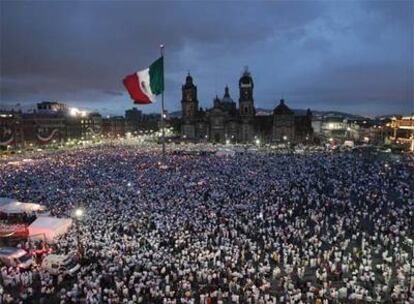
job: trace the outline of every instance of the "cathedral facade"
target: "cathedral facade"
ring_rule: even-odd
[[[228,86],[225,87],[224,94],[221,100],[217,95],[213,101],[213,107],[209,109],[205,110],[199,106],[199,102],[197,94],[197,87],[194,83],[190,74],[187,75],[185,83],[182,87],[182,101],[181,138],[184,140],[197,142],[202,141],[221,143],[229,142],[234,143],[252,143],[258,139],[264,142],[281,142],[285,141],[294,142],[300,142],[311,138],[312,132],[311,121],[312,115],[309,109],[305,115],[298,115],[287,107],[282,99],[280,103],[274,110],[272,115],[260,116],[256,115],[256,111],[254,103],[254,82],[248,70],[245,70],[238,83],[239,89],[238,107],[230,95]]]

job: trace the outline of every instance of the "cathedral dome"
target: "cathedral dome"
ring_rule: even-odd
[[[221,101],[223,103],[232,103],[233,101],[233,100],[230,96],[229,89],[227,85],[225,88],[225,92],[223,97]]]
[[[284,99],[282,99],[281,98],[280,103],[274,110],[273,113],[276,115],[294,115],[294,113],[285,103]]]

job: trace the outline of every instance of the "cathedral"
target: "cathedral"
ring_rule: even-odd
[[[257,115],[255,110],[253,93],[254,91],[254,83],[250,72],[246,69],[239,80],[239,93],[238,108],[236,103],[230,95],[228,86],[225,87],[224,94],[221,100],[217,95],[214,99],[212,108],[205,110],[199,106],[199,101],[197,95],[197,87],[194,83],[190,74],[187,75],[185,83],[182,87],[182,101],[181,138],[187,141],[206,141],[218,143],[223,143],[227,142],[236,143],[252,143],[258,139],[263,143],[302,142],[310,140],[312,133],[311,120],[312,122],[312,114],[310,110],[305,113],[296,113],[288,107],[282,99],[271,115]]]

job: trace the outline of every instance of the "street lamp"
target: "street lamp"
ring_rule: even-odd
[[[77,208],[74,213],[75,216],[77,220],[80,220],[84,214],[84,212],[82,208]]]
[[[288,147],[288,141],[287,143],[288,137],[286,135],[282,135],[284,136],[282,137],[285,149],[289,148]]]
[[[80,242],[79,231],[79,223],[82,218],[83,218],[84,214],[84,210],[81,208],[77,208],[76,210],[75,208],[74,214],[76,225],[77,231],[76,235],[78,251],[79,256],[82,260],[83,256],[83,248]]]
[[[346,131],[347,129],[346,135],[347,139],[351,139],[351,129],[352,128],[348,127],[347,127]]]

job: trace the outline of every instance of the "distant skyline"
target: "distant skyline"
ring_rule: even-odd
[[[414,1],[300,1],[254,2],[218,1],[200,2],[78,1],[0,1],[0,106],[18,104],[26,107],[45,100],[57,100],[76,107],[99,111],[104,114],[123,114],[125,110],[134,106],[122,84],[123,77],[147,66],[159,56],[159,44],[165,44],[166,109],[171,112],[180,110],[181,87],[189,70],[198,88],[198,95],[201,107],[208,108],[212,106],[215,95],[222,97],[226,84],[234,101],[238,102],[238,80],[247,65],[251,71],[255,84],[254,96],[256,108],[272,109],[283,95],[290,108],[340,111],[368,116],[414,112]],[[159,112],[160,103],[137,107],[145,112]]]

